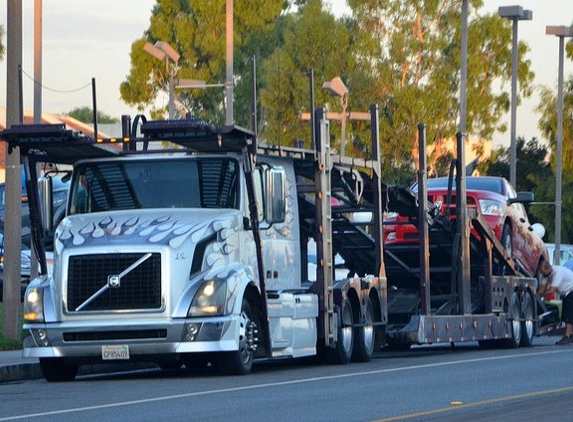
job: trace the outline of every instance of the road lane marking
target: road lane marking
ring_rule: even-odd
[[[564,387],[562,388],[526,393],[516,395],[485,400],[473,403],[461,404],[457,404],[454,406],[419,412],[409,414],[405,414],[392,417],[375,420],[371,422],[390,422],[401,421],[426,416],[430,416],[452,411],[456,411],[462,409],[468,409],[492,404],[501,403],[527,398],[536,397],[573,391],[573,387]]]
[[[8,421],[63,414],[129,406],[157,402],[186,398],[234,392],[285,386],[353,377],[406,371],[463,364],[517,358],[522,358],[528,356],[533,356],[566,353],[571,351],[568,347],[559,349],[551,349],[538,352],[514,354],[505,356],[496,356],[468,359],[446,362],[442,362],[373,370],[317,377],[305,378],[269,383],[251,385],[178,394],[166,396],[96,405],[57,410],[4,417],[0,418],[0,421]],[[390,421],[398,419],[382,419],[378,421]],[[456,406],[455,409],[459,409],[469,405]]]

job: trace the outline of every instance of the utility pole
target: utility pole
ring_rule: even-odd
[[[4,144],[6,148],[6,192],[4,252],[4,281],[2,319],[2,333],[6,338],[20,339],[20,311],[21,255],[21,198],[22,194],[21,185],[20,153],[18,148],[14,148],[10,155],[6,144]],[[22,61],[22,0],[7,0],[7,57],[6,126],[9,127],[14,124],[20,123],[21,101],[19,93],[20,78],[19,71]]]

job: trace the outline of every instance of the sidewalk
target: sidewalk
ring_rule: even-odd
[[[21,380],[42,378],[42,374],[39,365],[38,359],[26,359],[22,357],[22,350],[14,350],[12,351],[0,351],[0,383]]]
[[[0,384],[7,382],[17,381],[22,380],[39,379],[43,378],[40,367],[38,358],[22,358],[22,350],[14,350],[12,351],[0,351]],[[122,363],[120,364],[109,364],[89,365],[81,366],[78,373],[79,376],[84,375],[102,374],[143,369],[157,368],[157,365],[151,363],[137,362],[129,364]]]

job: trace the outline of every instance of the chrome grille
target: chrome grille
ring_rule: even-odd
[[[86,305],[82,306],[81,311],[134,310],[161,309],[161,253],[153,253],[150,258],[144,261],[121,278],[120,287],[108,287],[100,294]],[[67,295],[69,312],[76,312],[77,308],[94,296],[97,292],[108,284],[108,276],[119,275],[146,254],[142,253],[127,253],[125,254],[102,254],[71,256],[68,265],[68,278]]]

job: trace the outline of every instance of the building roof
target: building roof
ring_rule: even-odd
[[[94,137],[94,130],[93,126],[82,122],[70,116],[63,114],[57,114],[44,112],[42,115],[42,123],[47,124],[65,124],[67,129],[69,129],[80,132],[88,136]],[[0,169],[5,169],[6,155],[6,143],[2,143],[0,146]],[[0,106],[0,132],[6,128],[6,106]],[[24,124],[33,124],[34,120],[33,111],[28,110],[24,110]],[[108,138],[108,135],[98,130],[98,136],[104,138]]]

